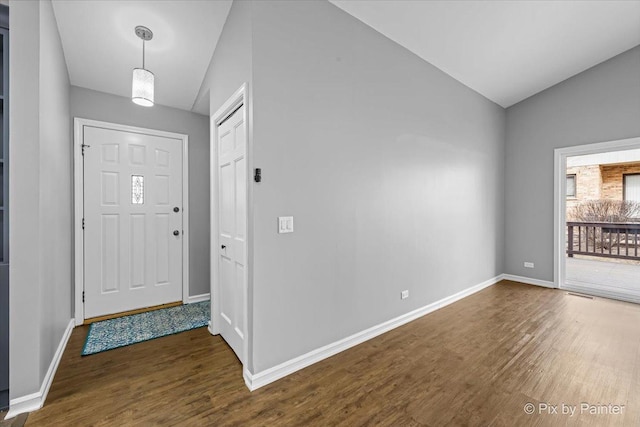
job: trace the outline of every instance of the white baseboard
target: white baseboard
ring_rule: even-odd
[[[549,281],[521,276],[509,274],[503,274],[501,279],[508,280],[533,285],[549,288],[557,288],[553,282]]]
[[[40,388],[38,392],[16,398],[10,400],[10,407],[5,419],[9,419],[26,412],[31,412],[39,409],[43,406],[52,383],[56,372],[72,331],[75,325],[75,319],[70,319],[66,329],[62,337]]]
[[[184,303],[188,304],[200,302],[210,300],[210,293],[204,293],[206,294],[202,294],[188,297],[186,302]]]
[[[450,296],[362,331],[297,357],[261,372],[253,374],[246,369],[242,370],[246,386],[252,391],[264,386],[297,371],[357,345],[432,312],[488,287],[502,280],[503,274],[495,277]]]

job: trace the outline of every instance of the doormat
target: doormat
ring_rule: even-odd
[[[91,324],[81,354],[85,356],[173,334],[201,327],[207,325],[210,319],[210,300],[197,303],[188,304],[102,321]]]

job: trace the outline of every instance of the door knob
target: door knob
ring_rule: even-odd
[[[179,236],[180,232],[178,230],[174,230],[173,233],[174,236]]]
[[[221,249],[225,249],[226,247],[226,245],[221,245]]]
[[[175,207],[174,206],[173,211],[177,213],[177,211],[178,213],[180,209],[179,208],[179,207]]]

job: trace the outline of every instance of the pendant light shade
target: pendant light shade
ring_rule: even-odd
[[[132,93],[132,101],[137,104],[142,106],[149,107],[154,105],[154,74],[143,68],[136,68],[133,70]]]
[[[154,74],[145,68],[145,42],[151,40],[153,37],[153,33],[148,28],[141,26],[137,26],[135,29],[135,34],[143,41],[142,52],[142,68],[133,68],[132,89],[132,101],[140,106],[150,107],[154,105]]]

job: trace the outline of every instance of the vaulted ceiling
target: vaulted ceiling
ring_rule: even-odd
[[[640,1],[559,1],[510,1],[500,0],[442,1],[382,0],[370,1],[330,0],[334,4],[494,102],[504,107],[508,107],[595,65],[640,44]]]
[[[369,1],[330,0],[332,3],[501,106],[507,107],[635,46],[640,44],[640,0],[548,1],[463,1],[373,0]],[[147,25],[154,33],[154,39],[146,44],[146,65],[156,75],[156,103],[186,110],[193,110],[195,101],[230,8],[232,0],[157,0],[153,1],[121,0],[53,0],[54,7],[72,85],[130,97],[132,69],[141,65],[141,41],[134,34],[135,25]]]
[[[131,97],[132,68],[142,66],[142,41],[134,34],[134,28],[138,25],[146,26],[154,32],[153,39],[146,43],[146,67],[154,73],[156,86],[155,97],[158,104],[191,111],[230,8],[231,0],[202,1],[180,0],[140,1],[126,0],[54,0],[53,4],[70,77],[71,84],[112,94]]]

